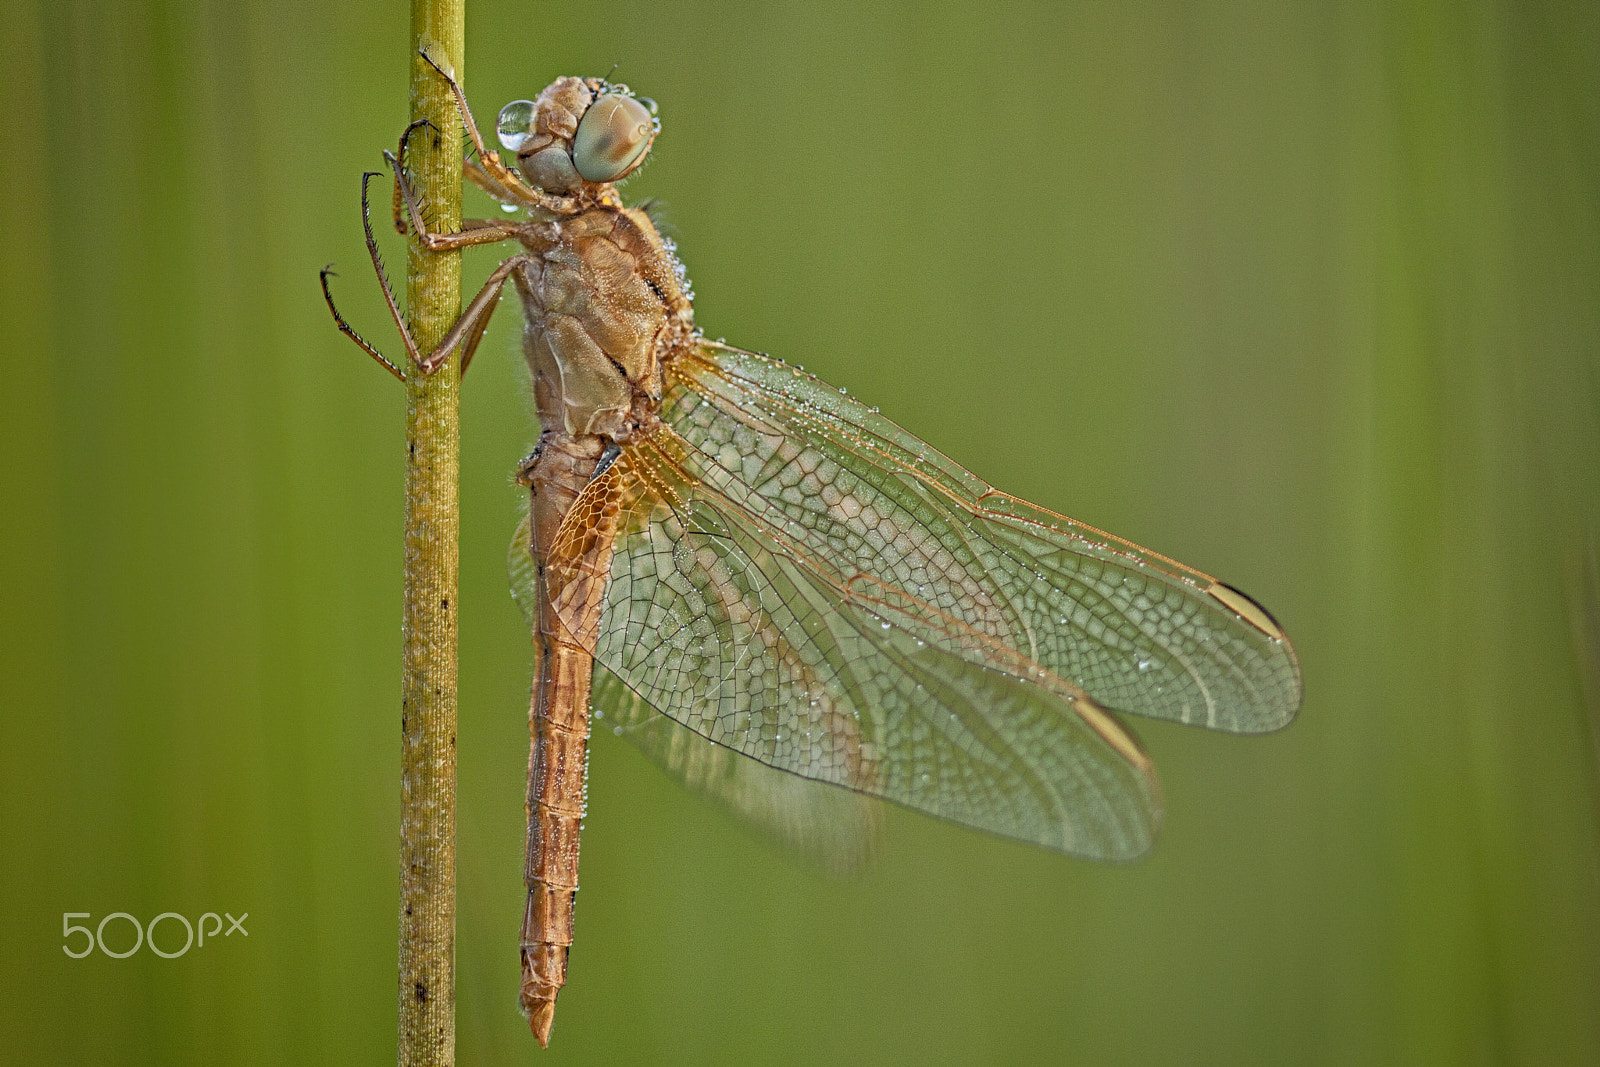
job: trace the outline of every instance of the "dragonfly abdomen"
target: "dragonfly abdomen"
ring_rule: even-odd
[[[586,651],[570,644],[551,641],[541,633],[538,672],[531,719],[532,737],[528,789],[528,826],[525,878],[528,892],[521,935],[522,982],[520,1002],[540,1043],[547,1044],[557,995],[566,981],[568,951],[574,933],[574,900],[578,885],[579,847],[584,805],[586,750],[589,729],[588,700],[592,659]]]
[[[521,938],[522,979],[521,1004],[540,1043],[547,1044],[557,995],[565,982],[574,926],[574,899],[578,884],[579,841],[584,808],[592,653],[580,640],[598,626],[617,523],[615,508],[590,508],[583,502],[609,445],[604,436],[544,433],[539,450],[524,476],[530,488],[530,554],[538,570],[537,663],[530,718],[532,738],[527,799],[528,824],[525,878],[528,892]],[[584,537],[568,536],[568,516],[582,522]]]

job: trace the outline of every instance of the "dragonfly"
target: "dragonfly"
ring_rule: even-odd
[[[1170,558],[1001,492],[843,391],[781,360],[709,339],[695,325],[691,289],[674,244],[659,233],[646,209],[626,206],[615,187],[642,165],[661,129],[654,103],[607,79],[564,77],[499,111],[495,134],[506,159],[486,143],[451,67],[422,53],[451,89],[470,141],[462,173],[513,217],[464,221],[457,233],[431,232],[403,162],[410,126],[393,154],[395,225],[433,251],[516,242],[435,350],[424,355],[409,338],[378,258],[364,176],[363,216],[369,250],[415,371],[429,374],[457,353],[464,375],[507,283],[518,293],[541,436],[517,472],[530,506],[509,551],[513,589],[535,635],[520,1002],[539,1044],[547,1045],[572,946],[590,719],[610,713],[618,730],[676,775],[815,845],[849,847],[852,799],[878,798],[983,831],[1091,860],[1129,861],[1150,849],[1163,815],[1154,765],[1118,712],[1249,735],[1283,728],[1301,706],[1301,673],[1294,649],[1273,616],[1243,592]],[[403,373],[349,327],[335,307],[323,283],[337,326],[398,377]]]

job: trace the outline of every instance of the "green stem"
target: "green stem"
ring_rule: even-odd
[[[456,737],[459,535],[459,368],[454,358],[428,376],[411,367],[407,384],[407,450],[405,483],[398,1063],[402,1065],[452,1065],[455,1061],[455,898]],[[439,133],[437,140],[425,130],[412,138],[408,162],[433,227],[443,233],[459,228],[461,189],[461,123],[444,81],[417,53],[424,46],[453,65],[459,79],[464,61],[464,0],[411,0],[410,89],[412,119],[428,118]],[[427,354],[441,341],[460,311],[460,254],[425,252],[413,237],[409,246],[407,278],[408,321],[419,350]]]

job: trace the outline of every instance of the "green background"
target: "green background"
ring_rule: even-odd
[[[1254,740],[1135,722],[1164,775],[1170,816],[1155,854],[1130,868],[1096,867],[891,810],[877,862],[856,880],[829,880],[678,789],[609,733],[595,741],[577,943],[549,1054],[539,1055],[515,1006],[530,643],[502,571],[521,496],[509,476],[534,436],[513,313],[495,323],[463,392],[458,1045],[462,1062],[1600,1063],[1600,868],[1595,735],[1600,687],[1600,7],[1586,2],[959,4],[541,4],[471,0],[465,76],[481,116],[565,73],[614,74],[661,103],[664,134],[627,196],[663,198],[709,334],[786,357],[857,394],[998,486],[1170,554],[1249,590],[1285,624],[1304,660],[1307,701],[1290,730]],[[356,188],[406,118],[407,26],[402,4],[5,1],[0,110],[0,433],[0,673],[0,1061],[22,1063],[385,1063],[394,1046],[402,391],[328,323],[315,272],[335,260],[346,313],[395,355],[361,245]],[[248,912],[247,931],[176,958],[66,958],[59,927],[67,913]]]

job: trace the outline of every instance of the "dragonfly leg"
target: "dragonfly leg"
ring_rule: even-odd
[[[383,265],[371,224],[369,186],[372,178],[382,176],[377,172],[365,172],[362,177],[361,203],[365,241],[388,308],[398,328],[411,360],[416,365],[421,366],[421,355],[411,336],[399,309]],[[362,338],[341,316],[332,299],[327,280],[331,272],[327,267],[320,274],[326,301],[340,330],[398,378],[404,380],[405,376],[397,366],[379,353],[377,349]]]
[[[397,154],[401,167],[405,167],[409,138],[417,129],[425,127],[435,131],[435,147],[438,147],[438,130],[430,120],[424,118],[415,120],[406,127],[399,140]],[[405,208],[400,181],[397,174],[394,184],[392,200],[392,214],[394,229],[402,236],[409,234],[404,213]]]
[[[513,207],[527,207],[525,203],[496,180],[492,178],[471,158],[464,158],[463,163],[463,176],[499,203]]]
[[[476,123],[464,94],[452,71],[442,64],[424,47],[418,50],[423,59],[445,79],[454,96],[466,130],[478,154],[483,171],[520,202],[558,214],[570,214],[576,209],[575,198],[553,196],[526,185],[517,174],[503,163],[498,154],[488,148]]]
[[[463,160],[463,176],[500,202],[515,207],[525,206],[510,193],[489,178],[469,158]],[[407,222],[407,199],[403,193],[399,172],[395,178],[392,201],[392,215],[395,231],[404,237],[412,232]],[[402,133],[397,148],[398,171],[407,172],[407,158],[410,136],[420,128],[435,130],[435,146],[437,147],[437,129],[430,120],[424,118],[412,121]],[[462,219],[461,226],[462,230],[475,229],[499,224],[490,220]],[[426,204],[417,196],[415,214],[422,215]]]
[[[397,327],[412,363],[420,367],[422,363],[421,354],[412,337],[401,313],[386,273],[372,228],[369,192],[369,185],[372,178],[382,176],[377,172],[365,172],[362,179],[362,214],[365,240],[386,304]]]
[[[336,275],[330,265],[321,270],[320,279],[325,298],[339,331],[351,339],[377,362],[403,383],[405,376],[400,369],[357,333],[346,321],[336,307],[329,287],[328,278]]]
[[[498,303],[500,294],[505,282],[517,268],[536,260],[537,256],[524,253],[509,257],[498,266],[434,351],[424,359],[419,359],[417,364],[424,374],[430,374],[441,365],[458,346],[462,346],[461,375],[465,374],[473,354]]]
[[[408,215],[410,227],[424,247],[432,251],[443,251],[508,240],[518,235],[522,228],[520,222],[497,222],[489,220],[463,220],[463,231],[451,234],[432,233],[428,230],[415,192],[406,176],[403,161],[387,151],[383,154],[394,172],[397,193]],[[397,219],[397,228],[404,232],[403,224]]]
[[[545,440],[546,432],[542,432],[532,452],[518,464],[515,480],[519,484],[530,489],[534,483],[533,472],[545,448]]]
[[[388,279],[371,225],[369,187],[371,178],[379,176],[375,171],[363,174],[362,189],[363,222],[367,247],[387,305],[400,333],[412,363],[425,374],[431,374],[459,346],[462,351],[461,370],[464,374],[488,324],[505,281],[517,267],[533,260],[533,256],[524,253],[514,256],[501,263],[433,352],[424,358],[411,336]],[[404,373],[347,324],[334,303],[327,279],[334,272],[324,267],[321,278],[325,299],[339,329],[400,380],[405,380]]]

